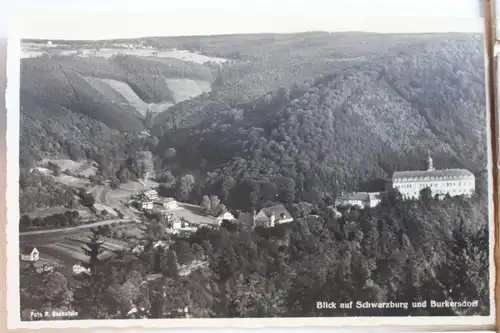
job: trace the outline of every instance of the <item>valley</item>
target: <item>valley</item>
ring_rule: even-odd
[[[24,40],[21,64],[21,120],[19,197],[20,205],[20,251],[24,250],[21,293],[24,309],[48,301],[33,285],[69,280],[65,285],[75,297],[63,304],[84,314],[85,319],[112,318],[140,318],[172,318],[185,308],[196,318],[358,316],[379,316],[379,312],[351,309],[331,312],[315,309],[315,294],[344,301],[446,299],[466,295],[482,300],[478,309],[388,309],[383,316],[436,316],[485,315],[489,310],[488,272],[489,213],[487,129],[485,102],[483,39],[479,34],[397,34],[309,32],[305,33],[137,38],[126,40],[88,41]],[[29,260],[38,250],[43,267]],[[402,176],[396,183],[395,173],[417,175],[410,181]],[[445,181],[441,195],[436,194],[435,182]],[[471,279],[461,281],[464,271],[474,272]],[[53,270],[54,274],[40,274],[42,269]],[[458,250],[466,243],[470,253]]]

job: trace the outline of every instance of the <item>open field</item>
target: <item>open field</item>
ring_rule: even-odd
[[[179,208],[171,210],[172,213],[179,217],[184,219],[189,222],[195,224],[216,224],[216,218],[209,216],[208,217],[200,206],[190,205],[192,204],[179,203]]]
[[[209,62],[220,64],[227,62],[227,59],[209,56],[185,50],[175,50],[162,51],[152,48],[107,48],[95,49],[90,48],[74,50],[64,46],[32,43],[22,43],[21,48],[21,58],[29,58],[38,57],[45,54],[57,54],[67,56],[94,56],[108,58],[118,54],[124,54],[139,57],[168,58],[181,60],[187,62],[191,62],[199,64],[203,64]]]
[[[79,236],[72,236],[55,244],[61,245],[62,247],[66,247],[74,249],[81,249],[82,246],[85,246],[85,243],[89,241],[89,236],[83,236],[77,235]],[[106,237],[102,237],[103,245],[102,243],[102,248],[111,251],[121,250],[128,247],[127,243],[114,239]]]
[[[21,54],[21,58],[26,58],[37,57],[46,54],[57,54],[67,56],[96,56],[105,58],[109,58],[118,54],[131,55],[141,57],[166,58],[171,58],[193,63],[202,64],[209,62],[220,64],[227,62],[227,59],[207,56],[202,54],[190,52],[186,50],[174,50],[162,51],[151,48],[146,49],[142,48],[135,49],[131,48],[102,48],[98,50],[89,48],[76,50],[63,47],[53,46],[49,47],[45,44],[27,43],[22,43]]]
[[[165,81],[173,95],[174,100],[176,103],[184,101],[189,99],[194,98],[206,92],[210,92],[211,88],[210,82],[202,80],[180,79],[166,79]]]
[[[38,167],[37,170],[46,175],[51,175],[54,179],[55,181],[66,185],[71,187],[78,188],[86,187],[90,185],[90,181],[86,179],[62,174],[58,176],[54,176],[52,171],[46,168],[40,167]]]
[[[41,163],[42,166],[46,166],[50,163],[54,163],[60,167],[61,171],[68,171],[74,174],[84,177],[89,177],[97,173],[97,168],[87,161],[75,161],[67,159],[44,159]]]
[[[94,78],[94,80],[99,81],[104,84],[108,85],[112,89],[113,89],[125,99],[140,115],[145,116],[148,110],[154,114],[159,113],[164,111],[174,104],[172,101],[165,101],[161,103],[147,103],[143,101],[127,83],[116,80],[108,79],[100,79]]]
[[[51,251],[53,256],[56,256],[62,260],[66,263],[72,259],[76,262],[78,261],[87,260],[88,258],[83,252],[82,247],[72,247],[63,245],[59,243],[51,244],[45,245],[38,250],[42,253],[44,249],[49,249],[49,256]]]
[[[90,232],[84,232],[69,236],[63,235],[58,238],[60,239],[52,239],[40,242],[37,244],[32,244],[39,249],[41,258],[49,263],[55,263],[61,265],[65,264],[67,266],[75,264],[80,261],[89,259],[82,249],[89,240]],[[103,242],[102,247],[105,251],[103,253],[104,256],[110,255],[114,251],[130,248],[129,243],[107,237],[102,237]]]
[[[94,207],[99,213],[103,211],[106,211],[108,215],[115,217],[119,216],[118,215],[117,213],[112,207],[98,203],[96,203],[95,202]]]
[[[140,118],[144,117],[145,113],[141,112],[122,94],[116,89],[108,83],[101,79],[93,77],[87,76],[83,78],[88,82],[102,94],[111,100],[116,104],[125,112],[131,112],[132,115]]]
[[[125,223],[131,221],[127,219],[113,219],[109,220],[100,221],[93,223],[66,228],[58,229],[43,230],[24,232],[19,233],[21,239],[24,237],[35,236],[34,239],[41,238],[38,236],[35,235],[50,234],[52,235],[50,236],[69,234],[78,230],[82,230],[87,229],[94,228],[99,226],[110,225],[114,223]]]
[[[39,217],[42,218],[56,214],[60,214],[63,213],[68,210],[68,208],[61,206],[57,207],[54,207],[40,208],[33,212],[26,214],[27,215],[32,219]]]
[[[139,239],[140,238],[144,236],[144,232],[143,231],[140,227],[140,225],[135,225],[128,227],[130,226],[123,227],[122,231],[123,231],[125,237],[135,237]]]

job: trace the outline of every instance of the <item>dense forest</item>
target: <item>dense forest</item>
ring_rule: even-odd
[[[140,178],[146,164],[153,168],[160,195],[199,205],[207,195],[215,198],[236,215],[282,202],[296,220],[291,224],[251,230],[226,222],[219,230],[200,229],[189,237],[167,236],[163,219],[150,218],[144,231],[144,252],[138,255],[125,251],[110,259],[99,259],[101,230],[86,244],[87,266],[96,273],[78,279],[59,272],[39,275],[24,270],[21,282],[21,302],[38,308],[75,309],[89,318],[169,318],[179,316],[177,310],[187,306],[193,317],[355,316],[484,315],[489,312],[487,157],[484,63],[481,36],[467,34],[394,35],[346,33],[332,34],[316,32],[301,34],[169,38],[155,37],[142,39],[143,43],[160,49],[179,48],[228,59],[223,65],[154,60],[127,55],[109,58],[44,57],[22,60],[21,91],[20,189],[22,214],[44,207],[65,206],[69,212],[78,204],[77,192],[30,168],[45,158],[97,161],[98,174],[90,180],[94,185],[109,180],[113,186]],[[331,210],[336,196],[346,191],[381,191],[394,171],[422,169],[429,149],[438,168],[465,168],[476,174],[476,193],[472,198],[448,197],[440,202],[424,191],[419,200],[404,201],[393,191],[377,208],[345,210],[339,219]],[[172,102],[172,93],[165,84],[165,78],[185,78],[210,81],[212,91],[174,105],[155,116],[143,116],[108,91],[97,89],[88,77],[126,82],[145,103]],[[365,301],[478,300],[478,308],[317,310],[315,301],[332,299],[342,301]],[[196,261],[206,262],[206,266],[186,274],[178,268]],[[61,215],[42,223],[61,226]],[[24,306],[23,318],[29,320],[29,306]],[[84,42],[97,48],[104,42]],[[162,239],[169,245],[153,246]]]
[[[167,131],[154,152],[159,156],[167,149],[172,147],[178,150],[179,165],[193,167],[200,165],[210,172],[207,181],[219,195],[222,191],[222,185],[228,178],[238,181],[245,179],[288,183],[298,191],[301,200],[315,202],[322,194],[365,189],[367,180],[392,176],[393,171],[425,168],[424,157],[431,146],[438,168],[464,167],[478,173],[484,170],[486,163],[486,120],[484,87],[481,83],[484,72],[476,70],[483,59],[480,52],[472,53],[472,48],[466,43],[457,43],[457,53],[437,52],[437,45],[428,45],[410,53],[387,58],[346,69],[334,74],[322,76],[313,81],[279,89],[261,98],[206,117],[205,121],[187,131]],[[164,164],[172,165],[170,158]],[[181,145],[191,148],[182,150]]]

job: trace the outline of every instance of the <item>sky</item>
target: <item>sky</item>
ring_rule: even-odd
[[[16,0],[11,9],[16,21],[14,25],[23,38],[58,39],[95,39],[128,38],[150,36],[170,36],[273,32],[277,33],[319,30],[328,31],[413,32],[482,32],[482,22],[479,17],[479,8],[477,0],[281,0],[98,0],[71,1],[63,0]]]

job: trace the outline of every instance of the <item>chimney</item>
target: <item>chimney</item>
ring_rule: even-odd
[[[276,217],[274,213],[275,212],[271,213],[270,218],[270,226],[273,227],[274,227],[275,223]]]

